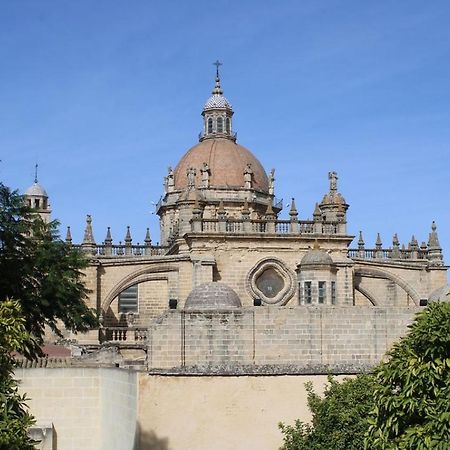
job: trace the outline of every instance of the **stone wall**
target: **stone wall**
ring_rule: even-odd
[[[20,381],[20,390],[30,398],[28,404],[38,423],[53,425],[56,442],[55,449],[74,450],[107,450],[135,450],[137,443],[137,399],[138,393],[137,374],[126,370],[111,368],[47,368],[17,369],[15,375]]]
[[[307,373],[312,374],[332,372],[337,373],[357,373],[378,363],[394,341],[404,334],[419,308],[415,307],[392,308],[376,307],[322,307],[298,306],[293,308],[287,307],[256,307],[214,312],[176,310],[167,312],[151,325],[149,333],[148,365],[151,372],[244,374],[249,373]]]
[[[141,433],[140,450],[271,450],[277,450],[282,445],[282,435],[278,427],[279,421],[292,425],[297,418],[308,422],[311,418],[307,403],[306,382],[312,382],[317,392],[321,393],[327,380],[327,375],[301,376],[200,376],[161,376],[140,374],[139,420]]]

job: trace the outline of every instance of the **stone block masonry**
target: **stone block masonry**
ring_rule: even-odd
[[[65,367],[63,368],[47,368],[17,369],[15,375],[20,382],[20,391],[26,394],[31,413],[35,416],[38,422],[53,425],[55,448],[67,450],[136,450],[137,446],[138,432],[137,428],[138,376],[136,372],[113,368],[85,368]]]
[[[185,310],[167,312],[151,325],[149,332],[148,365],[150,373],[175,373],[239,375],[252,374],[288,374],[357,373],[369,369],[378,363],[393,343],[406,333],[408,324],[413,320],[418,307],[385,308],[381,307],[322,307],[298,306],[293,308],[265,306],[213,312]]]

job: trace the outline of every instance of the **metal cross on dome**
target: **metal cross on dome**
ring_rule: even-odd
[[[216,77],[219,78],[219,67],[224,64],[222,63],[218,60],[215,60],[217,61],[212,64],[216,66]]]

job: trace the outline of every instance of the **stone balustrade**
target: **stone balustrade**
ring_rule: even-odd
[[[403,249],[399,249],[395,251],[391,248],[387,249],[349,249],[348,254],[349,258],[353,259],[376,260],[384,260],[388,259],[397,260],[424,260],[428,259],[428,250],[418,249],[420,250]]]
[[[76,244],[71,247],[87,250],[94,256],[101,257],[147,256],[162,256],[167,253],[168,247],[164,246],[137,245],[125,244],[114,245],[102,244],[97,244],[89,246],[81,244]]]
[[[100,329],[100,339],[102,343],[109,342],[117,343],[138,344],[144,343],[147,339],[148,333],[147,328],[133,327],[105,327]]]
[[[303,220],[304,221],[262,219],[258,220],[230,219],[211,219],[195,218],[191,220],[191,231],[195,233],[232,234],[261,234],[294,235],[311,235],[315,234],[322,235],[346,235],[346,222],[334,222]]]

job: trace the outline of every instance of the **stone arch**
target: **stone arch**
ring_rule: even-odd
[[[355,275],[363,277],[374,277],[387,279],[395,283],[403,289],[410,297],[416,306],[419,306],[420,300],[420,296],[415,289],[402,278],[399,276],[388,271],[379,268],[371,267],[359,267],[354,270]],[[364,296],[365,294],[361,290],[357,288]]]
[[[168,272],[178,271],[178,268],[167,266],[162,266],[154,267],[150,266],[139,269],[127,275],[121,280],[109,291],[101,305],[101,310],[106,311],[115,298],[124,290],[138,283],[149,281],[168,281],[169,277]]]
[[[362,294],[373,306],[377,306],[377,302],[373,295],[359,285],[355,285],[355,290],[356,290]]]

